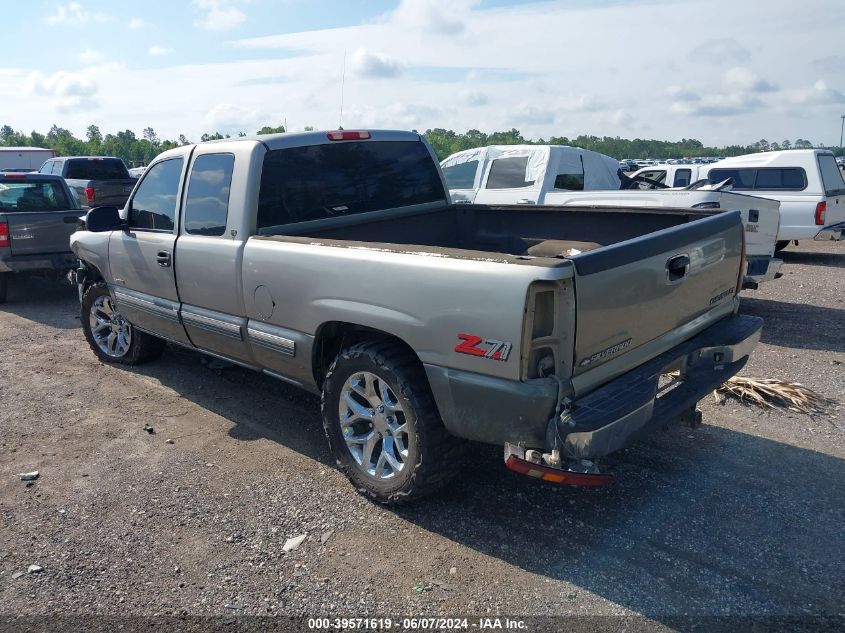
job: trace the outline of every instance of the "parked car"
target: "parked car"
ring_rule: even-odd
[[[69,238],[82,214],[80,206],[62,177],[32,173],[18,173],[0,172],[0,303],[5,303],[9,276],[14,273],[27,273],[31,272],[63,274],[76,267],[76,258],[70,250]]]
[[[137,181],[130,176],[126,167],[121,159],[113,157],[88,156],[86,157],[61,157],[46,161],[38,171],[43,174],[51,174],[63,177],[74,192],[83,208],[106,205],[123,206]]]
[[[811,149],[765,152],[730,158],[705,166],[701,173],[712,181],[716,181],[733,178],[733,190],[745,192],[780,201],[781,222],[778,237],[778,249],[785,248],[791,240],[842,240],[845,236],[845,182],[841,171],[837,168],[833,154],[828,150]]]
[[[507,468],[558,483],[592,485],[606,482],[595,461],[623,447],[651,427],[675,420],[697,421],[695,404],[744,365],[760,336],[761,318],[738,314],[737,294],[742,281],[744,232],[739,214],[702,211],[453,205],[433,152],[423,137],[411,132],[346,130],[243,138],[179,147],[159,155],[147,169],[122,212],[115,207],[93,208],[70,244],[83,263],[77,273],[82,299],[82,330],[93,351],[103,361],[134,365],[161,353],[164,340],[212,354],[321,394],[324,429],[337,463],[359,490],[382,503],[409,501],[442,486],[465,466],[460,437],[506,446]],[[660,375],[678,369],[682,380],[674,389],[657,390]]]
[[[55,151],[51,149],[40,148],[36,147],[0,147],[0,171],[36,171],[41,164],[46,160],[55,156]]]
[[[665,165],[638,170],[629,178],[640,178],[633,183],[644,189],[620,190],[623,182],[632,182],[613,171],[614,161],[610,157],[576,148],[560,146],[526,145],[522,146],[493,146],[460,152],[446,158],[441,164],[453,202],[592,206],[719,209],[741,212],[746,231],[748,268],[743,287],[756,288],[760,283],[777,278],[782,261],[773,257],[780,220],[779,202],[724,191],[706,190],[664,190],[666,186],[687,187],[693,178],[698,179],[699,165]]]

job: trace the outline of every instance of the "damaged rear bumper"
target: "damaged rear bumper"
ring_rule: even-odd
[[[759,340],[763,320],[746,314],[723,319],[692,338],[583,396],[573,397],[571,385],[562,386],[552,378],[518,382],[426,364],[425,369],[444,425],[454,435],[472,440],[501,445],[510,443],[532,448],[559,449],[565,458],[588,459],[603,456],[622,448],[652,426],[676,421],[706,395],[741,369]],[[660,375],[678,369],[681,379],[669,389],[659,390]],[[560,396],[570,399],[570,406],[561,418],[554,415]]]
[[[609,454],[626,446],[644,432],[655,426],[679,420],[683,414],[714,389],[736,374],[746,363],[750,354],[759,340],[763,321],[758,317],[740,315],[719,322],[698,335],[574,401],[570,409],[548,423],[547,447],[557,447],[565,457],[576,459],[592,459]],[[678,371],[678,379],[660,388],[661,376],[674,371]]]

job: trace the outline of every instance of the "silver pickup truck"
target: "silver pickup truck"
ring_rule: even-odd
[[[433,152],[419,134],[393,131],[335,131],[231,139],[181,147],[161,154],[148,167],[124,208],[94,208],[70,242],[81,263],[78,273],[84,335],[102,361],[135,364],[161,353],[163,340],[203,351],[321,394],[324,428],[336,462],[360,491],[385,504],[406,501],[439,488],[465,465],[465,439],[502,445],[509,469],[556,483],[594,485],[608,481],[596,462],[654,426],[681,419],[697,423],[696,402],[744,366],[759,337],[761,319],[738,314],[737,292],[743,277],[743,228],[739,214],[664,208],[650,209],[453,205]]]

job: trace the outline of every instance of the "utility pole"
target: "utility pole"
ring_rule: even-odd
[[[839,146],[840,150],[842,149],[843,145],[843,133],[845,130],[845,114],[841,115],[842,122],[840,134],[840,142]]]

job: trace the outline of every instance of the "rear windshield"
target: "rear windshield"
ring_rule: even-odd
[[[68,161],[67,171],[65,178],[71,179],[90,180],[102,180],[129,179],[130,177],[124,163],[119,159],[84,159],[80,160],[72,160]]]
[[[273,234],[282,225],[426,203],[445,201],[445,193],[436,164],[423,143],[414,141],[362,141],[333,143],[270,151],[264,158],[257,221],[258,234]]]
[[[709,173],[709,181],[716,183],[731,177],[734,181],[733,189],[738,190],[803,190],[807,184],[805,172],[802,168],[740,168],[736,169],[726,168],[712,169]]]
[[[845,182],[835,159],[832,155],[819,155],[818,159],[824,188],[827,196],[841,195],[845,194]]]
[[[0,178],[0,212],[6,213],[13,212],[21,212],[44,211],[65,210],[74,208],[69,202],[64,189],[60,184],[52,182],[41,182],[33,181],[23,182],[5,181]]]

